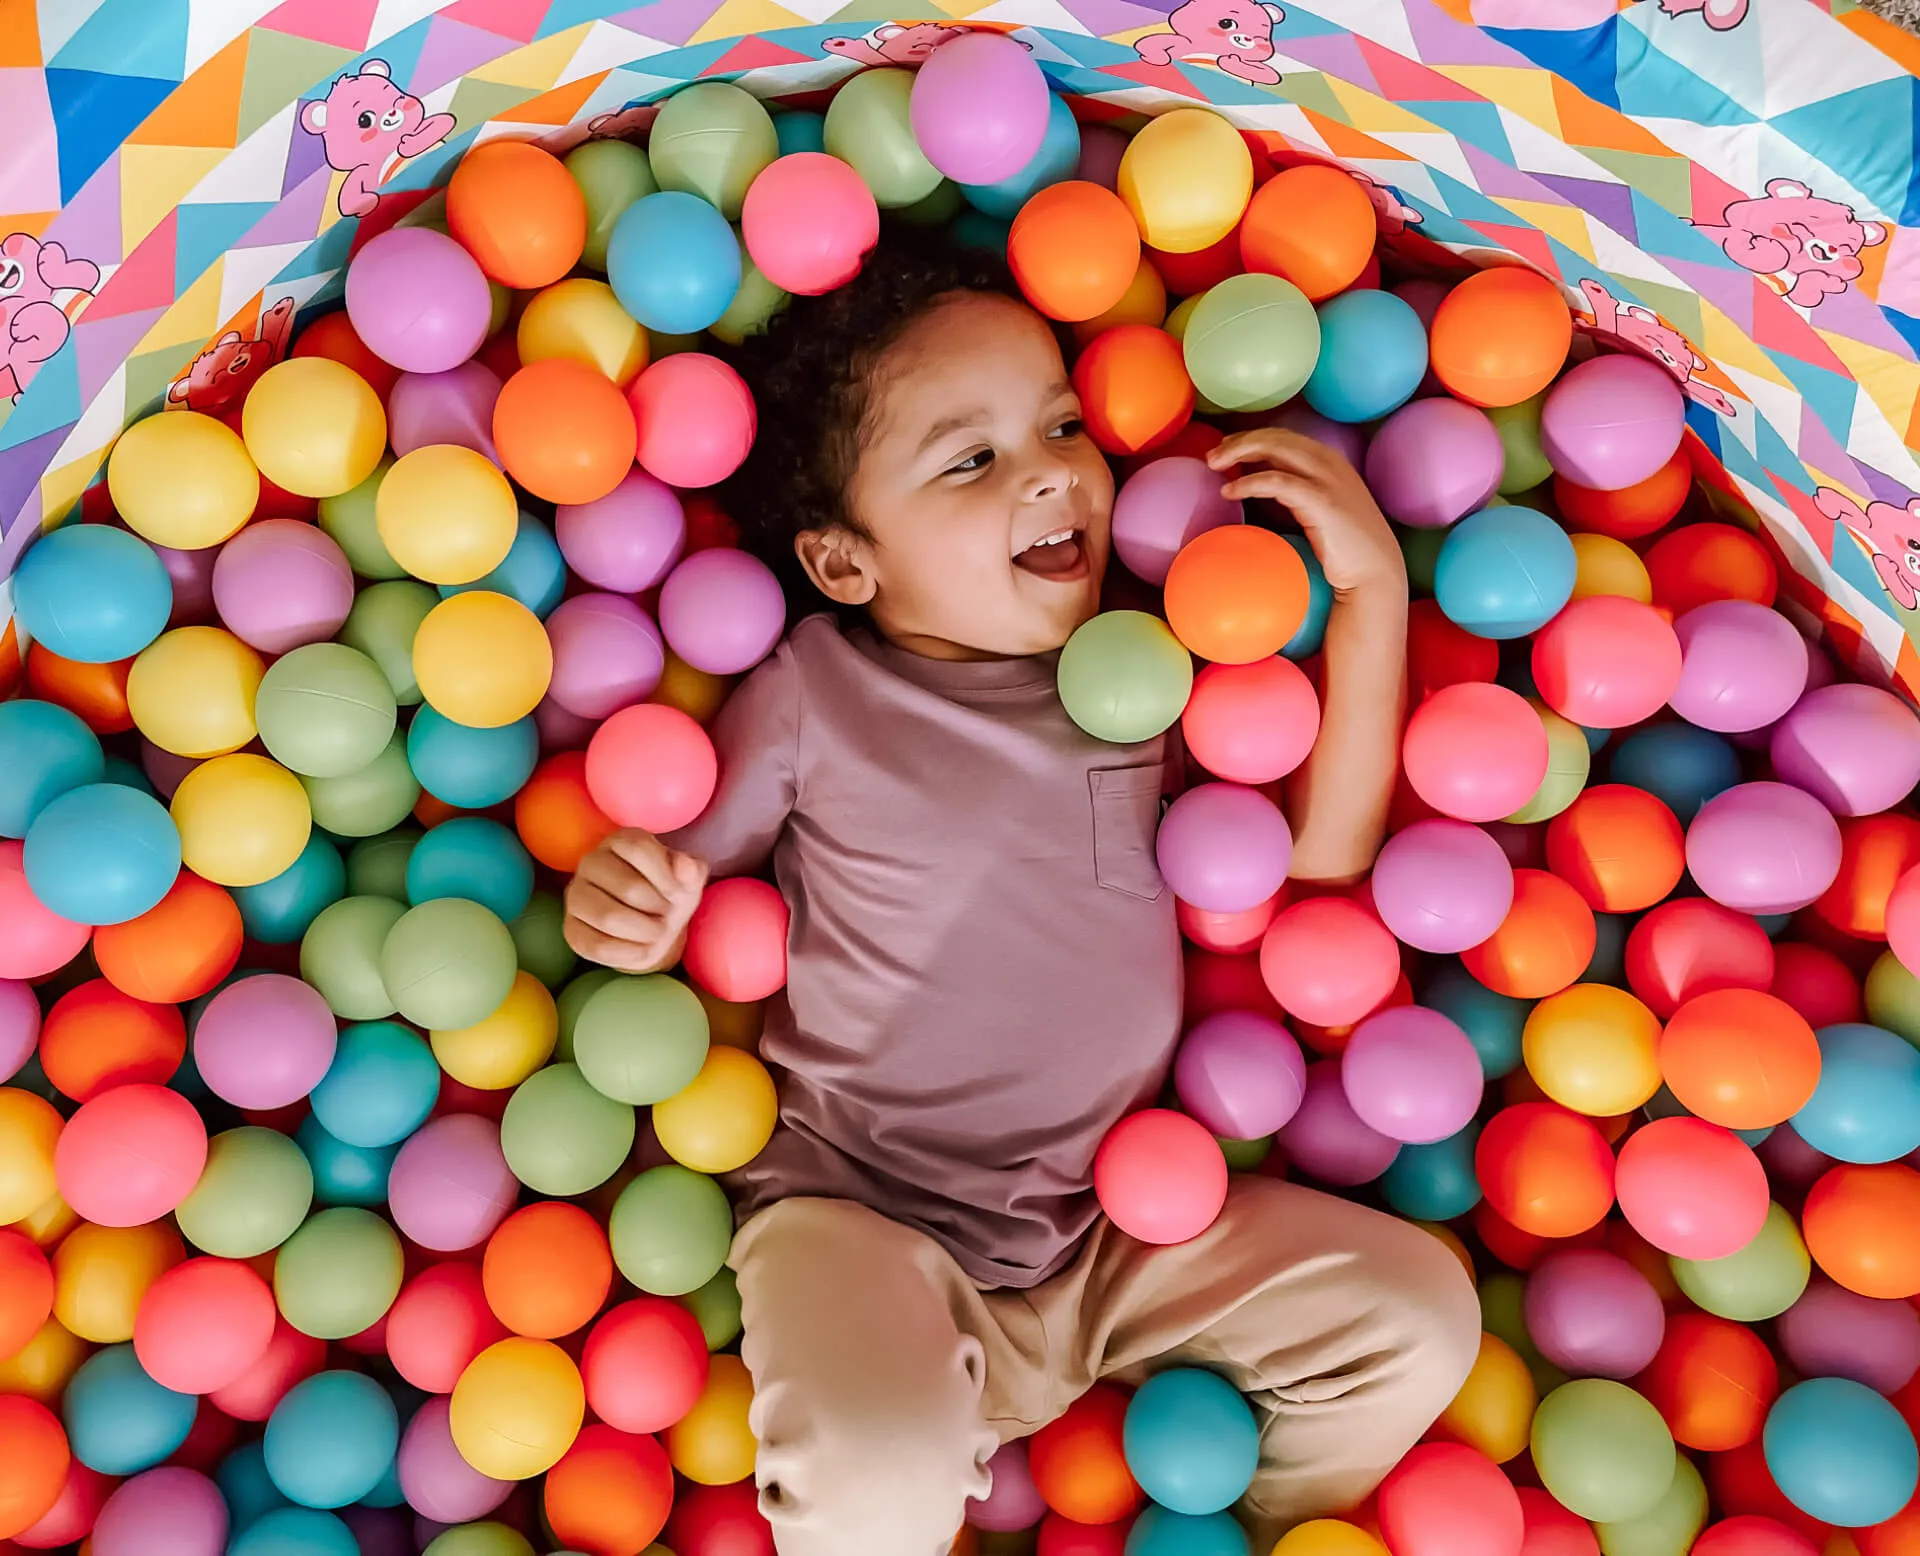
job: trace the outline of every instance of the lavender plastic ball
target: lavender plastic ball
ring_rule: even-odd
[[[1365,1019],[1353,1032],[1340,1059],[1342,1085],[1349,1104],[1362,1124],[1396,1142],[1427,1145],[1456,1135],[1472,1121],[1481,1100],[1485,1080],[1476,1048],[1461,1028],[1438,1011],[1412,1005],[1389,1008]]]
[[[764,564],[744,551],[714,547],[688,556],[673,571],[662,586],[659,605],[660,625],[673,652],[693,668],[715,675],[737,675],[753,667],[773,649],[785,627],[785,601],[779,582]]]
[[[1841,839],[1837,822],[1822,804],[1804,791],[1778,782],[1753,782],[1730,788],[1704,804],[1686,831],[1686,866],[1705,895],[1729,908],[1757,916],[1798,911],[1818,898],[1835,880],[1841,864]]]
[[[1605,354],[1574,367],[1549,391],[1541,412],[1541,446],[1557,473],[1580,487],[1617,491],[1647,479],[1665,465],[1678,448],[1685,424],[1685,401],[1671,373],[1638,355]]]
[[[658,686],[665,666],[665,646],[657,627],[642,607],[621,595],[591,593],[574,596],[557,606],[545,623],[554,658],[548,697],[561,708],[583,719],[602,719],[649,696]]]
[[[266,655],[281,655],[293,648],[331,639],[345,622],[354,602],[354,576],[340,545],[312,524],[286,519],[268,519],[247,525],[222,547],[212,570],[212,595],[221,620],[234,635]]]
[[[408,1505],[417,1513],[445,1524],[463,1523],[483,1518],[504,1502],[512,1489],[512,1483],[490,1478],[469,1466],[455,1445],[450,1430],[450,1397],[437,1395],[424,1402],[408,1424],[401,1439],[396,1460],[398,1480]]]
[[[456,1253],[483,1242],[514,1207],[520,1187],[504,1159],[498,1126],[489,1119],[469,1114],[452,1114],[431,1120],[403,1144],[390,1167],[388,1193],[391,1216],[401,1232],[425,1249]]]
[[[1802,695],[1808,677],[1809,657],[1805,640],[1786,618],[1772,609],[1749,600],[1716,600],[1681,615],[1674,628],[1682,650],[1682,673],[1670,702],[1675,712],[1697,727],[1728,734],[1761,729],[1784,716]]]
[[[1382,1174],[1398,1154],[1401,1144],[1364,1123],[1351,1106],[1342,1082],[1340,1060],[1322,1060],[1308,1066],[1305,1091],[1300,1108],[1279,1132],[1279,1143],[1288,1160],[1309,1176],[1332,1186],[1348,1187],[1370,1182]]]
[[[476,261],[451,237],[426,227],[394,227],[370,240],[349,264],[345,292],[348,317],[364,343],[382,359],[406,372],[435,373],[450,369],[472,357],[486,338],[492,315],[492,298],[485,276]]]
[[[1484,829],[1469,823],[1443,818],[1414,822],[1390,838],[1380,851],[1372,878],[1372,894],[1379,916],[1397,938],[1416,949],[1436,953],[1455,954],[1482,943],[1497,930],[1511,908],[1514,892],[1513,869],[1500,843]]]
[[[1769,753],[1777,777],[1807,791],[1838,815],[1855,816],[1878,813],[1900,802],[1920,781],[1920,720],[1901,698],[1878,688],[1850,682],[1820,686],[1806,692],[1773,730]]]
[[[992,1478],[992,1489],[985,1499],[968,1501],[966,1512],[966,1523],[977,1530],[999,1533],[1017,1532],[1031,1528],[1046,1516],[1047,1507],[1036,1487],[1030,1470],[1027,1445],[1023,1439],[1005,1443],[994,1455],[988,1465]]]
[[[388,399],[389,438],[395,455],[404,455],[429,445],[457,445],[478,452],[497,466],[501,465],[491,434],[494,407],[502,387],[501,378],[490,368],[479,361],[467,361],[438,373],[403,373],[396,381]]]
[[[1213,783],[1196,786],[1175,800],[1162,819],[1156,840],[1156,856],[1162,874],[1179,899],[1206,912],[1239,913],[1258,906],[1272,897],[1286,880],[1292,852],[1291,832],[1278,807],[1257,790],[1240,784]]]
[[[687,539],[683,507],[674,490],[636,466],[607,496],[582,505],[561,505],[556,509],[555,534],[566,562],[583,580],[601,589],[630,594],[643,592],[661,582],[680,559]]]
[[[1645,1276],[1624,1259],[1598,1249],[1576,1249],[1551,1254],[1541,1261],[1527,1280],[1524,1302],[1526,1329],[1545,1358],[1572,1375],[1624,1380],[1638,1374],[1651,1363],[1664,1337],[1665,1311],[1659,1296]]]
[[[1306,1088],[1306,1065],[1299,1045],[1280,1023],[1255,1011],[1234,1010],[1215,1013],[1195,1024],[1184,1038],[1174,1067],[1174,1083],[1182,1108],[1216,1136],[1239,1140],[1260,1139],[1282,1128],[1299,1110]]]
[[[225,1549],[229,1523],[227,1506],[216,1484],[203,1474],[181,1467],[159,1467],[134,1476],[117,1487],[99,1510],[91,1535],[91,1550],[98,1556],[220,1556]]]
[[[1405,525],[1427,528],[1443,527],[1480,508],[1495,493],[1504,468],[1504,451],[1497,431],[1483,411],[1448,398],[1417,399],[1393,413],[1378,427],[1366,452],[1364,467],[1367,483],[1386,515]]]
[[[1903,1388],[1920,1368],[1920,1316],[1907,1301],[1867,1297],[1844,1289],[1823,1276],[1816,1276],[1793,1306],[1778,1318],[1775,1330],[1788,1359],[1803,1377],[1845,1377],[1888,1396]]]
[[[1243,504],[1221,497],[1223,477],[1197,458],[1174,456],[1149,462],[1123,484],[1113,503],[1112,539],[1115,552],[1132,573],[1148,583],[1163,586],[1176,553],[1198,534],[1221,526],[1244,522]]]

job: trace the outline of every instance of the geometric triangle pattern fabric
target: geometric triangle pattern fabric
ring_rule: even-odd
[[[904,26],[1013,30],[1083,117],[1121,121],[1201,102],[1233,121],[1272,165],[1333,160],[1371,184],[1391,242],[1412,262],[1438,266],[1517,258],[1559,284],[1588,334],[1668,363],[1690,399],[1690,425],[1713,454],[1716,501],[1766,527],[1798,576],[1793,585],[1856,662],[1920,693],[1920,628],[1888,598],[1860,544],[1821,518],[1811,496],[1824,482],[1861,505],[1920,494],[1920,169],[1920,46],[1867,13],[1825,0],[1749,0],[1738,22],[1716,32],[1701,9],[1647,0],[1296,0],[1269,9],[1274,80],[1249,80],[1183,48],[1166,0],[829,0],[73,0],[27,3],[41,21],[0,39],[0,236],[35,244],[62,278],[69,337],[52,358],[15,367],[0,407],[0,641],[10,641],[3,579],[34,532],[69,519],[118,428],[164,395],[210,338],[288,300],[303,320],[336,305],[354,243],[431,194],[476,136],[517,135],[562,151],[593,135],[643,136],[658,101],[693,80],[730,79],[764,97],[809,99],[864,66],[894,62],[887,43]],[[455,124],[433,144],[372,162],[325,135],[323,103],[338,90],[411,93]]]

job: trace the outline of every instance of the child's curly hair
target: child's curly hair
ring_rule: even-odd
[[[818,297],[797,297],[759,333],[725,354],[755,396],[758,432],[746,460],[718,491],[723,506],[738,528],[741,545],[766,563],[779,576],[795,614],[826,607],[795,557],[794,540],[800,532],[838,527],[866,534],[845,502],[871,412],[870,379],[879,360],[913,322],[941,297],[968,292],[1021,296],[1005,264],[990,252],[961,246],[940,234],[908,229],[886,232],[854,281]]]

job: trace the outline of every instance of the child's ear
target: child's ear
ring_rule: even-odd
[[[877,581],[872,568],[871,548],[865,540],[840,526],[824,530],[804,530],[795,536],[795,555],[813,584],[829,599],[843,606],[860,607],[871,603],[877,591]]]

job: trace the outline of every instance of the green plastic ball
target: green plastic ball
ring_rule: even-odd
[[[1709,1505],[1708,1494],[1700,1473],[1685,1455],[1677,1457],[1674,1474],[1666,1492],[1651,1509],[1635,1518],[1599,1523],[1595,1530],[1603,1556],[1687,1556],[1706,1523]]]
[[[1874,1024],[1894,1032],[1911,1044],[1920,1047],[1920,981],[1901,964],[1892,951],[1886,951],[1876,959],[1866,978],[1864,992],[1867,1019]]]
[[[742,1334],[741,1303],[736,1276],[730,1268],[724,1267],[702,1286],[679,1297],[680,1303],[691,1312],[700,1326],[709,1352],[717,1352],[732,1344]]]
[[[405,737],[396,730],[381,751],[363,767],[341,776],[300,778],[309,800],[314,824],[337,837],[372,837],[392,829],[409,816],[421,793],[407,760]]]
[[[672,1163],[641,1173],[618,1195],[608,1226],[614,1260],[621,1274],[642,1292],[677,1297],[700,1289],[724,1267],[732,1236],[732,1213],[725,1194],[716,1180]]]
[[[1677,1456],[1672,1434],[1654,1404],[1625,1384],[1602,1378],[1580,1378],[1562,1385],[1541,1401],[1531,1428],[1531,1452],[1543,1485],[1565,1508],[1590,1521],[1608,1522],[1640,1518],[1655,1509],[1673,1481]]]
[[[1794,1304],[1806,1289],[1810,1276],[1810,1258],[1803,1239],[1790,1214],[1778,1204],[1772,1204],[1759,1234],[1744,1249],[1720,1259],[1699,1261],[1670,1257],[1669,1262],[1679,1289],[1701,1309],[1725,1319],[1750,1324],[1778,1316]]]
[[[1311,375],[1320,350],[1320,322],[1312,305],[1297,286],[1277,276],[1256,272],[1230,277],[1205,293],[1187,321],[1182,347],[1185,365],[1198,393],[1229,412],[1249,412],[1276,408],[1299,392]]]
[[[536,891],[525,909],[508,927],[515,944],[518,966],[550,989],[558,988],[577,964],[578,958],[564,938],[564,908],[559,898],[550,892]]]
[[[1531,490],[1551,478],[1554,472],[1540,445],[1540,419],[1546,391],[1536,395],[1511,405],[1488,408],[1486,413],[1499,434],[1504,454],[1504,470],[1497,489],[1501,495],[1511,496]]]
[[[635,1139],[636,1123],[633,1107],[607,1098],[588,1084],[575,1064],[548,1064],[521,1083],[509,1099],[500,1126],[501,1148],[513,1176],[537,1193],[554,1197],[570,1197],[587,1193],[612,1177],[625,1162]]]
[[[412,828],[400,828],[356,843],[349,851],[346,862],[348,892],[353,895],[384,897],[409,906],[406,888],[406,871],[412,852],[423,834]]]
[[[506,925],[488,909],[466,899],[441,897],[408,910],[392,924],[379,954],[380,975],[400,1014],[414,1025],[432,1030],[451,1031],[473,1026],[494,1013],[510,993],[518,968],[515,946]]]
[[[584,195],[587,213],[587,234],[581,260],[595,271],[605,272],[607,247],[614,224],[630,204],[659,190],[645,150],[620,140],[598,140],[582,143],[562,160]]]
[[[824,150],[850,164],[867,184],[881,209],[906,208],[931,195],[943,177],[921,150],[911,127],[909,106],[915,75],[903,68],[869,69],[848,79],[834,96],[825,116]]]
[[[573,1031],[574,1058],[586,1080],[605,1096],[637,1107],[667,1100],[692,1083],[707,1058],[711,1032],[705,1009],[690,987],[674,978],[657,975],[617,978],[594,993],[578,1014]]]
[[[574,1058],[574,1034],[580,1013],[596,991],[622,975],[611,969],[600,967],[591,967],[569,981],[556,998],[558,1029],[554,1058],[556,1062],[572,1062]]]
[[[314,643],[290,650],[267,669],[257,690],[255,710],[259,734],[270,755],[290,770],[306,778],[333,778],[359,771],[379,757],[395,735],[397,703],[381,669],[367,655],[339,643]]]
[[[951,221],[967,208],[967,202],[961,187],[956,183],[944,178],[930,193],[911,205],[899,209],[893,213],[894,219],[905,225],[926,228],[940,227]]]
[[[378,489],[395,460],[390,455],[384,455],[372,473],[347,492],[320,499],[318,506],[318,527],[340,546],[355,575],[374,582],[406,578],[405,570],[395,561],[380,537],[374,517]]]
[[[423,701],[412,664],[413,642],[420,624],[440,599],[434,588],[411,578],[375,583],[359,593],[338,636],[340,642],[370,657],[385,677],[399,706],[414,706]]]
[[[231,1259],[250,1259],[280,1246],[300,1227],[310,1210],[314,1187],[312,1174],[304,1154],[290,1137],[270,1129],[246,1126],[216,1134],[209,1142],[206,1162],[196,1186],[174,1212],[182,1235],[204,1254]]]
[[[1273,1135],[1245,1140],[1237,1140],[1216,1136],[1229,1170],[1235,1172],[1252,1172],[1264,1162],[1272,1151],[1275,1141]]]
[[[274,1267],[273,1283],[277,1305],[290,1326],[307,1335],[326,1340],[343,1339],[369,1328],[387,1312],[400,1288],[404,1273],[404,1258],[399,1238],[389,1224],[366,1208],[340,1207],[317,1212],[281,1246]]]
[[[743,252],[741,281],[732,301],[721,316],[709,329],[712,334],[726,344],[738,346],[749,336],[764,333],[770,320],[788,306],[791,300],[790,294],[770,281]]]
[[[1590,773],[1592,752],[1583,730],[1535,699],[1529,699],[1546,730],[1549,746],[1548,772],[1532,799],[1505,820],[1517,824],[1545,821],[1567,809],[1584,789]]]
[[[731,82],[703,81],[687,86],[666,99],[648,134],[648,152],[652,173],[661,189],[694,194],[718,208],[729,221],[739,221],[749,185],[779,154],[777,134],[770,115],[757,98]]]
[[[407,911],[403,904],[383,896],[348,896],[324,909],[313,921],[301,942],[300,977],[321,993],[336,1016],[349,1021],[377,1020],[393,1014],[397,1006],[384,983],[380,965],[381,950],[391,929]]]
[[[1100,613],[1076,630],[1060,653],[1057,675],[1060,699],[1070,718],[1090,736],[1117,744],[1131,744],[1154,738],[1179,719],[1191,691],[1193,679],[1192,657],[1160,619],[1138,611],[1123,610]]]
[[[1432,595],[1438,558],[1447,533],[1443,527],[1395,527],[1411,588],[1421,594]]]
[[[534,1549],[526,1537],[507,1525],[491,1521],[457,1525],[446,1529],[426,1546],[421,1556],[535,1556]]]

